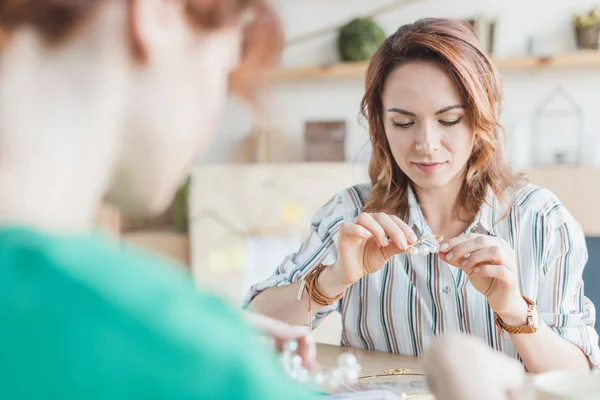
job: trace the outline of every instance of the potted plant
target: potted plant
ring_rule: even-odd
[[[600,8],[595,8],[586,14],[575,15],[573,19],[573,25],[575,28],[577,40],[577,45],[579,49],[598,49],[600,40]]]
[[[338,48],[342,61],[347,62],[359,62],[369,60],[386,37],[385,31],[370,18],[355,18],[341,28],[338,37]]]

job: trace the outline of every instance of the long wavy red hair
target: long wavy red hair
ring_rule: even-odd
[[[497,70],[486,54],[482,51],[472,30],[466,23],[449,19],[424,19],[400,28],[384,41],[371,60],[366,77],[366,91],[361,103],[361,113],[368,123],[373,152],[369,167],[369,176],[373,186],[370,198],[365,207],[366,212],[386,212],[406,218],[408,214],[407,194],[410,181],[394,160],[385,132],[383,117],[383,103],[382,96],[387,79],[391,72],[405,63],[418,61],[433,62],[441,66],[455,83],[466,106],[466,118],[475,135],[474,149],[468,161],[459,201],[460,206],[472,217],[477,213],[486,196],[488,186],[501,199],[505,199],[505,189],[519,184],[504,158],[501,127],[499,119],[502,97],[502,87]]]
[[[182,10],[192,29],[205,31],[238,24],[247,14],[249,22],[244,26],[243,39],[242,60],[238,68],[232,72],[230,79],[232,89],[243,97],[252,98],[257,85],[266,77],[265,71],[276,63],[283,45],[283,32],[280,22],[275,13],[266,0],[170,0],[181,4]],[[95,11],[105,2],[101,0],[38,0],[34,1],[0,0],[0,46],[9,39],[12,32],[21,27],[28,26],[36,30],[51,45],[57,45],[75,34],[89,22]],[[127,7],[129,40],[132,55],[136,61],[143,63],[148,60],[147,50],[136,33],[133,9],[137,2],[142,2],[147,0],[123,0],[123,4]]]

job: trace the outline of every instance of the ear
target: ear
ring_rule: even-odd
[[[127,0],[127,9],[129,33],[128,32],[132,53],[136,61],[143,63],[148,62],[151,55],[152,49],[156,47],[162,39],[164,42],[164,30],[169,28],[176,17],[181,18],[181,6],[182,2],[170,0]]]

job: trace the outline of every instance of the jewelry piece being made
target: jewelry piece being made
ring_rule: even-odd
[[[406,253],[417,256],[420,255],[426,256],[431,253],[432,254],[439,252],[440,244],[443,240],[443,236],[439,234],[432,234],[434,235],[422,236],[418,241],[411,245],[406,249]]]
[[[289,340],[283,344],[283,350],[280,355],[280,361],[285,371],[291,378],[303,383],[312,383],[326,392],[332,392],[342,387],[355,384],[358,380],[362,368],[353,354],[345,352],[339,355],[337,361],[337,367],[328,371],[323,371],[312,373],[302,365],[302,360],[301,356],[297,354],[298,348],[298,343],[294,340]]]

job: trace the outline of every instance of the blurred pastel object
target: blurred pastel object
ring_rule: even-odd
[[[584,371],[554,371],[538,375],[532,380],[536,395],[536,400],[600,400],[600,375]]]

